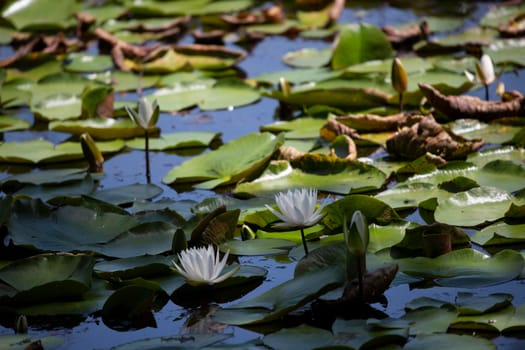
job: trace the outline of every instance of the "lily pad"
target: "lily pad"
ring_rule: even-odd
[[[93,256],[82,254],[77,255],[61,253],[62,254],[52,254],[38,255],[16,261],[0,269],[0,280],[5,283],[1,297],[6,302],[5,298],[8,297],[7,302],[15,304],[25,304],[56,300],[63,298],[78,298],[90,288],[94,262]]]
[[[221,133],[209,132],[175,132],[177,133],[163,134],[158,138],[149,138],[149,149],[152,150],[161,151],[173,149],[179,149],[201,147],[207,147],[214,141],[219,140]],[[132,148],[145,150],[144,138],[135,138],[126,142],[127,146]]]
[[[418,336],[406,344],[403,348],[405,350],[413,350],[436,347],[437,348],[454,348],[466,350],[496,350],[496,345],[489,340],[483,338],[466,335],[448,334],[423,334]]]
[[[65,70],[72,72],[80,72],[84,73],[89,72],[96,72],[105,71],[113,68],[113,62],[111,57],[106,55],[96,55],[81,53],[72,53],[66,57]]]
[[[34,31],[38,32],[45,30],[63,30],[73,25],[74,21],[72,19],[75,8],[75,0],[60,0],[56,1],[50,0],[32,0],[24,2],[22,6],[15,1],[11,2],[3,8],[1,15],[10,21],[15,26],[17,30]]]
[[[289,121],[282,121],[271,124],[265,125],[260,127],[260,131],[268,131],[274,133],[285,132],[285,139],[292,139],[319,138],[320,130],[322,126],[326,123],[326,120],[319,118],[312,118],[304,117]]]
[[[333,336],[330,331],[306,325],[302,325],[294,328],[286,328],[276,332],[266,335],[263,339],[263,343],[273,349],[288,349],[296,347],[303,349],[313,349],[330,345],[333,340]]]
[[[438,200],[438,205],[434,214],[436,221],[451,225],[468,226],[473,226],[503,218],[512,201],[512,197],[508,192],[490,187],[477,187],[467,191],[457,193],[446,199]]]
[[[6,115],[1,115],[0,118],[0,132],[4,132],[18,130],[24,130],[29,128],[30,124],[26,121],[25,120],[10,116]]]
[[[382,192],[379,193],[374,197],[386,203],[394,208],[399,209],[414,207],[418,207],[420,203],[433,198],[444,200],[452,195],[447,191],[443,190],[432,184],[412,182],[410,183],[402,183]]]
[[[61,346],[64,342],[63,338],[56,336],[45,336],[41,337],[37,336],[33,336],[31,337],[26,334],[8,334],[0,336],[0,347],[7,350],[25,350],[29,344],[40,342],[42,347],[43,348],[52,350],[57,348]]]
[[[523,258],[518,252],[511,250],[504,250],[491,257],[489,257],[481,252],[468,248],[453,251],[435,258],[428,258],[420,257],[395,260],[400,265],[400,270],[408,274],[430,278],[436,278],[435,282],[439,285],[444,286],[455,287],[476,288],[506,282],[515,278],[520,275],[524,263]]]
[[[484,228],[476,233],[472,236],[472,241],[483,246],[500,245],[520,243],[525,242],[525,224],[518,224],[510,225],[504,222],[498,222]]]
[[[306,48],[301,50],[287,53],[283,58],[283,61],[287,64],[294,67],[303,68],[309,68],[322,67],[326,65],[330,62],[332,51],[331,49],[322,49],[324,50],[310,49]]]
[[[259,82],[263,82],[268,83],[275,85],[279,83],[280,79],[283,78],[287,81],[294,84],[304,83],[311,82],[316,82],[333,78],[340,76],[343,73],[339,72],[333,71],[329,69],[319,67],[321,68],[308,68],[288,70],[278,71],[266,73],[261,74],[254,78],[256,80]]]
[[[144,135],[144,130],[135,124],[130,118],[124,119],[100,118],[93,118],[91,119],[72,121],[57,121],[49,123],[49,130],[75,134],[79,135],[83,133],[87,133],[95,139],[100,139],[105,140],[119,138],[130,138]],[[159,132],[157,126],[149,129],[150,134],[155,134]]]
[[[41,100],[35,101],[34,97],[31,106],[32,112],[39,118],[47,121],[56,120],[60,120],[75,119],[81,116],[82,99],[78,96],[69,94],[58,94],[56,95],[50,95]]]
[[[229,251],[233,255],[249,256],[264,255],[286,254],[288,250],[296,246],[296,243],[285,239],[276,239],[267,238],[263,239],[253,239],[244,241],[236,240],[230,240],[220,245],[220,250],[224,252]]]
[[[286,161],[273,162],[260,177],[250,182],[245,182],[238,184],[234,191],[237,195],[255,195],[270,194],[290,188],[295,187],[302,187],[315,188],[322,191],[342,194],[357,193],[379,188],[383,183],[385,179],[385,175],[376,168],[357,162],[348,162],[345,164],[340,164],[332,169],[326,167],[321,163],[312,166],[311,169],[303,170],[293,167]]]
[[[57,145],[42,139],[18,142],[7,142],[0,145],[0,162],[9,163],[33,164],[59,162],[84,159],[84,155],[82,151],[80,143],[74,142],[67,142]],[[102,153],[117,152],[121,150],[124,146],[123,140],[114,140],[116,141],[98,142],[97,146]]]
[[[341,285],[344,279],[344,272],[341,268],[331,267],[310,274],[306,274],[285,282],[262,294],[253,298],[230,306],[217,312],[214,316],[214,319],[219,322],[238,325],[253,324],[274,320],[301,306],[327,291]]]
[[[282,137],[277,137],[268,133],[258,133],[256,134],[249,134],[227,143],[216,150],[211,152],[191,159],[174,168],[164,177],[163,182],[172,184],[193,183],[200,183],[195,187],[210,189],[221,185],[225,185],[235,183],[240,180],[252,177],[266,165],[272,155],[283,142]],[[243,152],[239,152],[242,148]]]

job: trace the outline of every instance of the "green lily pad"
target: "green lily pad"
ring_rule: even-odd
[[[405,327],[381,327],[381,324],[377,324],[372,327],[367,320],[347,320],[337,319],[332,326],[332,331],[334,334],[334,343],[341,346],[354,349],[376,348],[381,348],[381,346],[405,343],[408,336],[408,329]]]
[[[127,258],[104,261],[102,261],[96,264],[94,268],[95,272],[101,277],[107,279],[113,278],[130,279],[140,277],[145,278],[152,276],[167,274],[172,272],[172,265],[170,257],[168,257],[161,255],[144,255]]]
[[[1,16],[7,19],[15,26],[17,30],[34,31],[38,32],[45,30],[63,30],[74,24],[73,15],[75,8],[75,0],[60,0],[56,1],[50,0],[31,0],[23,3],[24,7],[15,1],[11,2],[6,6],[2,10]]]
[[[282,137],[277,137],[268,133],[255,133],[246,135],[223,145],[218,149],[208,153],[191,159],[174,168],[164,177],[163,182],[172,184],[193,183],[199,183],[196,187],[210,189],[222,185],[235,183],[241,179],[246,179],[252,177],[266,165],[272,155],[283,142]],[[243,149],[243,153],[238,151]]]
[[[66,71],[75,72],[80,72],[84,73],[89,72],[96,72],[105,71],[113,68],[113,62],[111,57],[106,55],[96,55],[81,53],[72,53],[67,56],[65,60],[65,65],[64,67]]]
[[[446,199],[438,200],[438,205],[434,214],[436,221],[450,225],[473,226],[503,218],[512,201],[512,197],[508,192],[489,187],[476,187],[464,192],[460,192],[453,195]]]
[[[430,199],[435,198],[443,200],[449,198],[451,194],[447,191],[443,190],[432,184],[412,182],[410,183],[402,183],[382,192],[379,193],[374,197],[386,203],[392,207],[397,209],[402,208],[418,207],[420,203]]]
[[[519,253],[512,250],[504,250],[491,257],[470,248],[466,248],[453,251],[435,258],[429,258],[421,257],[401,259],[396,260],[400,267],[400,270],[408,274],[430,278],[435,278],[436,283],[441,286],[475,288],[506,282],[515,278],[520,275],[524,263],[523,258]]]
[[[298,51],[290,52],[283,56],[283,61],[287,64],[294,67],[303,68],[311,68],[322,67],[329,64],[331,57],[332,53],[332,49],[325,49],[319,50],[310,48],[306,48]]]
[[[321,127],[326,123],[326,119],[316,118],[303,117],[290,121],[283,121],[274,123],[267,125],[261,126],[260,129],[262,131],[268,131],[274,133],[285,132],[285,139],[294,139],[319,138]]]
[[[292,328],[284,328],[276,332],[264,336],[263,343],[267,346],[273,349],[288,349],[296,347],[303,349],[313,349],[323,347],[331,344],[333,340],[333,336],[330,331],[306,325],[302,325]]]
[[[513,17],[525,11],[525,4],[519,4],[512,6],[500,6],[490,7],[488,11],[481,20],[480,23],[482,26],[486,26],[496,28],[500,25],[505,24]]]
[[[393,51],[391,46],[382,30],[374,25],[362,24],[349,25],[342,28],[335,46],[331,60],[331,66],[334,70],[345,68],[352,65],[368,61],[388,58],[392,57]]]
[[[25,120],[10,116],[6,115],[1,115],[0,118],[0,132],[4,132],[18,130],[24,130],[29,128],[30,124],[26,121]]]
[[[457,309],[461,316],[468,315],[479,315],[496,311],[506,307],[511,304],[513,298],[511,294],[501,293],[493,294],[486,296],[479,296],[466,292],[459,292],[455,300]]]
[[[214,141],[220,138],[221,133],[207,132],[177,132],[175,133],[163,134],[158,138],[149,138],[149,149],[151,150],[162,151],[172,149],[177,149],[201,147],[207,147]],[[127,146],[132,148],[145,150],[144,138],[135,138],[126,142]]]
[[[230,306],[219,311],[214,315],[214,319],[219,322],[238,325],[253,324],[274,320],[303,305],[329,290],[341,285],[344,280],[345,273],[342,269],[335,267],[330,267],[310,274],[306,274],[285,282],[262,294],[253,298]]]
[[[230,240],[220,245],[220,250],[223,252],[229,251],[233,255],[252,256],[261,255],[265,255],[286,254],[288,250],[296,246],[296,243],[285,239],[276,239],[266,238],[264,239],[255,239],[243,241],[237,240]]]
[[[281,78],[283,78],[290,83],[296,84],[303,83],[312,82],[316,82],[338,77],[343,73],[341,72],[334,71],[327,68],[320,68],[309,68],[297,69],[278,71],[266,73],[261,74],[254,78],[256,81],[261,82],[269,83],[273,85],[278,84]]]
[[[156,85],[160,78],[158,75],[138,75],[130,72],[116,71],[108,71],[104,72],[87,74],[87,79],[106,85],[111,85],[115,92],[136,91],[139,86],[140,86],[144,89],[150,88]]]
[[[25,304],[42,302],[67,298],[78,298],[90,288],[94,262],[94,256],[82,254],[75,255],[71,254],[60,253],[58,254],[50,254],[38,255],[15,261],[0,269],[0,279],[4,284],[1,298],[6,302],[5,298],[8,297],[8,302],[15,304]],[[6,293],[7,287],[11,290]]]
[[[17,196],[27,196],[33,198],[38,198],[45,202],[59,204],[63,202],[66,198],[68,199],[77,198],[92,193],[96,185],[95,179],[91,175],[87,174],[79,181],[71,181],[66,183],[60,184],[30,185],[26,185],[14,193]]]
[[[84,159],[84,155],[82,151],[80,143],[76,142],[67,142],[57,145],[42,139],[17,142],[7,142],[0,145],[0,162],[11,163],[34,164],[59,162]],[[123,140],[114,140],[116,141],[98,142],[97,146],[102,153],[114,153],[120,151],[124,146]]]
[[[427,334],[440,333],[445,333],[452,322],[456,319],[458,312],[452,308],[445,308],[428,307],[424,308],[419,308],[406,313],[401,319],[408,322],[410,326],[409,333],[416,336]]]
[[[518,224],[510,225],[504,222],[498,222],[484,228],[476,233],[472,236],[472,241],[483,246],[500,245],[520,243],[525,242],[525,224]]]
[[[392,67],[392,58],[382,59],[369,60],[362,63],[359,63],[348,66],[344,71],[345,73],[360,74],[380,74],[389,75]],[[418,57],[407,57],[401,59],[409,80],[411,80],[410,75],[424,72],[433,68],[433,64],[428,60]]]
[[[260,98],[259,92],[239,79],[224,79],[217,81],[211,79],[194,81],[190,83],[177,83],[170,87],[159,89],[152,94],[148,96],[149,99],[158,101],[161,111],[176,111],[197,105],[203,110],[225,109],[237,107],[253,103]]]
[[[87,88],[93,88],[102,84],[90,80],[78,74],[72,73],[61,73],[51,74],[48,72],[44,77],[39,80],[37,84],[31,87],[30,91],[32,96],[31,99],[31,107],[36,106],[43,101],[49,101],[54,96],[67,96],[80,98],[83,92]]]
[[[5,178],[1,180],[2,191],[9,193],[25,185],[50,185],[54,184],[56,185],[69,182],[80,181],[84,179],[87,176],[86,169],[44,169],[39,171],[13,175]]]
[[[461,119],[449,124],[450,128],[454,133],[462,136],[470,140],[477,139],[483,139],[485,143],[502,144],[511,141],[514,136],[520,129],[519,127],[494,123],[488,124],[472,119]]]
[[[91,195],[93,198],[113,204],[118,205],[122,205],[129,204],[137,200],[148,200],[160,195],[163,191],[161,187],[151,184],[133,184],[130,185],[101,190],[97,191]]]
[[[525,66],[525,59],[517,54],[522,51],[525,46],[525,43],[519,40],[499,40],[492,44],[488,49],[483,52],[487,54],[491,57],[495,64],[514,64],[522,67]]]
[[[87,133],[95,139],[100,139],[105,140],[119,138],[130,138],[144,135],[144,130],[138,126],[129,118],[123,119],[101,118],[92,118],[92,119],[69,121],[54,121],[49,124],[49,130],[75,134],[79,135],[83,133]],[[159,132],[157,126],[149,129],[150,134],[155,134]]]
[[[33,97],[31,108],[32,112],[39,118],[47,121],[56,120],[60,120],[75,119],[81,117],[81,111],[82,101],[79,96],[68,94],[47,95],[45,99],[36,101]]]
[[[281,191],[293,187],[303,187],[314,188],[323,191],[342,194],[357,193],[379,188],[384,183],[385,175],[377,169],[358,162],[353,162],[349,161],[344,164],[338,164],[336,168],[332,169],[328,168],[328,172],[325,173],[326,167],[321,163],[311,166],[312,169],[302,170],[297,168],[293,168],[287,161],[274,161],[270,165],[260,177],[250,182],[245,182],[238,184],[234,191],[237,195],[257,195],[270,194]]]
[[[507,307],[501,308],[492,312],[473,315],[466,315],[458,316],[450,326],[451,329],[468,329],[472,331],[493,332],[497,333],[502,331],[514,315],[515,309],[513,305],[508,305]]]
[[[64,338],[57,336],[29,336],[26,334],[7,334],[3,335],[0,335],[0,347],[7,350],[25,350],[29,344],[37,342],[41,343],[42,348],[51,350],[60,347],[64,342]]]
[[[507,160],[512,162],[518,165],[522,165],[522,161],[525,157],[525,149],[509,146],[504,147],[499,148],[486,150],[469,155],[467,159],[468,161],[477,165],[481,167],[485,166],[486,164],[495,160]]]
[[[106,243],[114,239],[122,233],[139,224],[136,220],[129,216],[110,212],[103,212],[99,210],[85,207],[63,206],[54,211],[39,200],[20,199],[14,202],[12,210],[14,216],[8,224],[9,230],[8,238],[16,245],[33,246],[42,250],[61,251],[74,251],[83,249],[90,250],[100,244]]]
[[[129,350],[152,349],[159,349],[168,347],[179,348],[192,347],[196,349],[204,348],[220,342],[231,337],[232,335],[223,333],[193,334],[189,333],[189,334],[178,335],[146,338],[133,341],[112,347],[112,350]]]
[[[443,349],[448,348],[453,349],[451,348],[466,350],[496,350],[496,345],[487,339],[467,335],[447,334],[423,334],[418,336],[406,344],[403,348],[405,350],[413,350],[429,348],[438,348]]]
[[[368,247],[368,251],[374,253],[386,248],[390,247],[401,242],[405,235],[405,231],[410,228],[414,228],[416,224],[406,221],[408,222],[395,222],[388,225],[378,225],[374,223],[369,225],[369,229],[370,239]]]

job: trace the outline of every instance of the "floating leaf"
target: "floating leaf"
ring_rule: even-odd
[[[315,50],[317,49],[300,49],[302,50],[287,53],[283,58],[283,61],[287,64],[291,66],[303,68],[308,68],[321,67],[327,65],[330,61],[332,53],[331,49]]]
[[[31,344],[40,342],[42,348],[52,350],[60,347],[64,342],[64,338],[57,336],[41,336],[43,337],[35,336],[30,337],[26,334],[6,334],[0,336],[0,347],[7,350],[24,350]]]
[[[333,78],[340,76],[343,73],[330,70],[326,68],[305,68],[301,69],[297,69],[278,71],[266,73],[261,74],[254,78],[256,80],[259,82],[264,82],[269,83],[274,85],[278,84],[280,79],[283,78],[287,81],[291,83],[296,84],[310,82],[316,82]]]
[[[333,336],[330,331],[306,325],[302,325],[292,328],[284,328],[279,331],[264,336],[263,343],[267,346],[273,349],[289,349],[294,347],[298,347],[302,349],[312,349],[327,346],[331,344],[333,340]]]
[[[459,292],[455,300],[457,309],[462,316],[467,315],[479,315],[496,311],[504,308],[511,304],[513,298],[511,294],[501,293],[493,294],[486,296],[479,296],[466,292]]]
[[[408,336],[408,329],[405,327],[392,327],[392,328],[377,326],[371,327],[366,320],[347,320],[337,319],[332,326],[332,332],[334,333],[335,343],[339,345],[356,349],[380,346],[382,345],[403,344],[406,340]]]
[[[163,179],[164,183],[180,184],[185,183],[199,183],[198,188],[213,188],[221,185],[225,185],[235,183],[240,180],[252,177],[264,167],[271,156],[282,143],[282,138],[268,133],[260,133],[258,134],[249,134],[223,145],[215,151],[193,158],[172,169]],[[242,148],[243,152],[239,152]]]
[[[253,298],[230,306],[217,312],[213,318],[219,322],[238,325],[245,324],[254,324],[274,320],[301,306],[327,291],[341,284],[344,279],[344,273],[341,269],[332,267],[315,272],[311,274],[306,274],[288,281],[260,295]]]
[[[119,345],[112,347],[112,350],[128,350],[151,349],[158,349],[164,347],[193,347],[198,349],[207,347],[231,337],[231,334],[218,333],[200,334],[193,334],[188,334],[156,337],[137,340],[124,344]]]
[[[116,137],[123,138],[129,138],[144,135],[144,130],[138,126],[129,118],[123,119],[101,118],[94,118],[92,119],[74,121],[52,122],[48,125],[50,130],[55,131],[77,134],[87,133],[95,139],[104,139],[102,140],[113,139]],[[152,134],[158,133],[159,129],[156,127],[152,127],[149,132]]]
[[[30,124],[26,121],[22,119],[17,118],[6,115],[1,115],[0,118],[0,132],[4,132],[16,130],[24,130],[29,128]]]
[[[154,150],[161,151],[173,149],[178,149],[202,147],[208,147],[213,142],[220,138],[221,133],[209,132],[201,132],[195,131],[191,132],[164,133],[158,138],[149,138],[149,149]],[[135,138],[126,142],[127,147],[138,149],[145,149],[144,138]]]
[[[56,1],[50,0],[32,0],[24,2],[22,6],[15,1],[11,2],[3,8],[1,15],[10,21],[15,26],[17,30],[34,31],[38,32],[45,30],[63,30],[73,24],[72,17],[75,10],[75,0],[60,0]]]
[[[65,69],[72,72],[96,72],[105,71],[113,68],[113,62],[110,56],[102,55],[94,55],[82,53],[72,53],[67,56],[66,60]]]
[[[172,273],[172,265],[170,257],[158,255],[144,255],[140,256],[99,262],[94,267],[94,271],[103,278],[108,279],[112,278],[131,279],[139,277],[148,278],[146,277]]]
[[[117,205],[122,205],[129,204],[137,200],[149,200],[161,194],[163,190],[158,186],[151,184],[133,184],[124,186],[101,190],[94,193],[91,196],[96,199]]]
[[[333,167],[326,167],[327,164],[322,162],[313,162],[309,165],[310,169],[303,169],[293,168],[287,161],[280,161],[278,162],[273,162],[260,177],[251,182],[244,182],[237,185],[234,192],[239,195],[243,194],[256,195],[269,194],[284,190],[291,187],[304,187],[315,188],[322,191],[343,194],[356,193],[378,188],[383,184],[385,177],[383,173],[374,167],[368,166],[362,163],[349,161],[337,165]]]
[[[504,222],[498,222],[484,228],[476,233],[472,236],[472,241],[483,246],[500,245],[521,243],[525,242],[525,224],[520,224],[510,225]]]
[[[296,243],[285,239],[269,238],[262,239],[253,239],[244,241],[236,240],[231,240],[221,244],[219,249],[223,252],[229,251],[233,255],[248,256],[265,255],[286,254],[288,250],[296,246]]]
[[[443,200],[450,197],[450,193],[444,190],[440,189],[436,186],[432,184],[412,182],[410,183],[402,183],[382,192],[379,193],[374,197],[386,203],[392,207],[397,209],[400,208],[418,207],[420,203],[432,198],[442,199]]]
[[[349,25],[342,28],[335,46],[331,61],[331,68],[338,70],[355,64],[378,59],[383,59],[391,57],[393,52],[392,48],[385,35],[378,27],[368,24],[360,24],[356,25]]]
[[[50,95],[41,100],[36,100],[33,98],[31,106],[32,112],[39,118],[47,121],[56,120],[60,120],[75,119],[81,117],[81,107],[82,101],[78,96],[69,94],[58,94],[56,95]]]
[[[512,202],[512,197],[508,192],[489,187],[477,187],[467,191],[457,193],[446,199],[438,200],[438,205],[434,214],[436,221],[450,225],[473,226],[502,218]]]
[[[483,338],[466,335],[448,334],[423,334],[418,336],[406,344],[403,348],[405,350],[414,350],[434,347],[443,349],[448,348],[453,348],[465,350],[495,350],[496,346],[489,340]]]
[[[34,303],[71,298],[78,298],[91,287],[91,283],[94,261],[93,256],[82,254],[71,254],[61,253],[59,254],[50,254],[38,255],[23,259],[18,260],[0,269],[0,280],[4,282],[3,291],[1,296],[6,303],[5,296],[10,298],[7,302],[17,304],[25,304]],[[6,285],[13,290],[6,295]]]
[[[318,139],[321,127],[326,123],[326,120],[318,118],[311,118],[305,117],[303,118],[298,118],[294,120],[290,121],[281,121],[274,123],[262,126],[260,128],[261,131],[268,131],[274,133],[285,132],[285,139],[298,139],[313,138]]]
[[[437,278],[436,283],[442,286],[476,288],[505,282],[513,279],[520,275],[524,263],[523,258],[520,254],[512,250],[504,250],[491,257],[475,250],[466,248],[466,249],[455,250],[447,254],[442,255],[436,258],[427,258],[421,257],[395,260],[400,266],[400,270],[411,275],[415,275],[430,278]]]

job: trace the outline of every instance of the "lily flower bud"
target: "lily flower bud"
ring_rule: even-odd
[[[80,138],[81,146],[84,156],[89,165],[89,172],[101,172],[103,167],[104,158],[101,152],[92,137],[87,133],[83,133]]]
[[[351,254],[355,256],[362,256],[366,254],[367,249],[369,242],[369,230],[366,218],[361,211],[358,210],[354,212],[349,228],[345,216],[343,226],[345,242],[348,249]]]
[[[408,77],[405,69],[400,59],[395,57],[392,64],[391,75],[391,82],[393,87],[398,93],[402,93],[406,91],[408,87]]]
[[[476,72],[477,78],[479,82],[485,85],[489,85],[496,80],[496,76],[494,70],[494,66],[491,58],[487,54],[483,54],[480,60],[480,62],[476,64]]]

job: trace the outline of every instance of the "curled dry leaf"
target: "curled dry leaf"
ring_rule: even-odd
[[[280,146],[279,151],[277,159],[280,160],[284,160],[293,161],[298,160],[304,156],[307,153],[300,151],[294,147],[286,146]]]
[[[509,19],[507,23],[503,24],[498,27],[499,34],[503,37],[520,37],[525,35],[525,13],[522,12],[516,15]]]
[[[98,40],[101,47],[108,47],[111,53],[114,62],[116,66],[123,71],[128,71],[131,69],[125,63],[125,58],[134,58],[143,60],[159,49],[159,45],[153,45],[148,47],[132,45],[121,40],[101,28],[97,28],[92,32]]]
[[[278,23],[283,21],[285,17],[283,10],[281,5],[275,5],[268,8],[263,9],[259,11],[249,12],[241,12],[236,15],[221,15],[220,18],[227,24],[236,26],[256,24],[273,23]]]
[[[320,136],[326,141],[332,142],[337,136],[341,135],[345,135],[350,137],[354,139],[361,139],[361,136],[357,132],[357,131],[334,119],[330,119],[320,130]]]
[[[462,158],[481,147],[484,142],[478,139],[472,140],[467,140],[461,136],[446,130],[438,123],[434,119],[432,115],[424,117],[420,122],[409,127],[405,127],[387,140],[386,145],[387,151],[391,154],[401,158],[415,159],[423,155],[428,152],[448,160]]]
[[[421,40],[426,40],[430,33],[428,22],[424,21],[419,24],[414,24],[404,28],[399,29],[390,26],[386,26],[382,27],[382,31],[384,32],[389,42],[398,47],[411,45]]]
[[[340,135],[333,141],[330,147],[330,155],[349,160],[357,160],[357,148],[355,143],[352,138],[346,135]]]
[[[395,277],[399,268],[397,264],[393,264],[367,273],[363,276],[363,302],[371,303],[376,302],[379,298],[388,288]],[[342,297],[339,299],[343,307],[346,303],[353,304],[351,303],[361,302],[360,297],[358,279],[356,278],[351,281],[347,281],[345,285]]]
[[[338,117],[336,121],[349,127],[359,131],[374,132],[394,131],[404,126],[410,126],[422,120],[424,116],[418,113],[399,113],[394,115],[384,116],[369,114],[354,114]]]
[[[457,119],[467,118],[472,119],[477,119],[483,121],[488,121],[499,118],[518,116],[525,116],[525,97],[520,95],[513,99],[505,102],[480,100],[479,98],[470,96],[446,96],[430,85],[419,82],[419,87],[422,93],[436,110],[446,115],[450,118]]]

